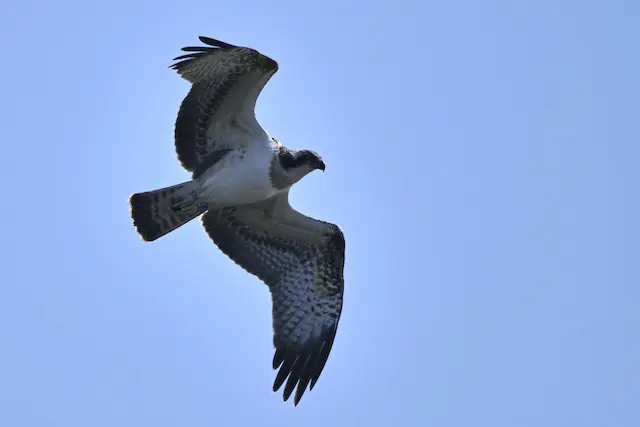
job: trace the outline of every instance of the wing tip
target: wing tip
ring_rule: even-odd
[[[337,321],[333,327],[329,329],[321,342],[311,351],[287,351],[286,344],[282,343],[277,343],[273,363],[273,370],[279,369],[273,384],[273,391],[277,392],[282,386],[286,382],[282,397],[286,403],[295,389],[294,401],[294,406],[298,405],[306,391],[312,391],[323,371],[328,360],[335,338],[337,331]]]
[[[218,40],[205,36],[198,36],[199,40],[208,46],[186,46],[181,48],[181,51],[188,52],[194,52],[185,55],[181,55],[173,59],[173,61],[180,60],[180,62],[174,63],[168,66],[168,68],[176,70],[180,73],[184,68],[194,61],[202,57],[216,52],[220,50],[225,50],[238,47],[237,46]]]
[[[240,46],[228,43],[220,40],[205,36],[199,36],[198,39],[207,46],[187,46],[180,48],[184,52],[191,52],[187,54],[178,56],[172,61],[181,60],[180,62],[174,63],[168,66],[168,68],[176,70],[179,74],[182,74],[184,69],[197,60],[220,51],[228,51],[234,49],[241,49]],[[267,71],[274,72],[274,73],[278,71],[279,67],[278,63],[271,58],[256,51],[261,59],[261,63]]]
[[[200,36],[198,37],[201,42],[206,44],[212,46],[223,48],[233,48],[237,47],[237,46],[224,42],[220,40],[214,39],[210,37],[204,36]]]

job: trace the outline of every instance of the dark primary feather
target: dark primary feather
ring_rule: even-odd
[[[224,48],[228,48],[237,47],[233,45],[219,40],[204,36],[199,36],[199,39],[204,43],[212,46]]]
[[[215,47],[191,46],[184,47],[180,50],[187,52],[197,52],[179,56],[173,59],[174,61],[182,59],[187,59],[185,60],[171,65],[168,67],[179,71],[189,64],[194,60],[210,54],[213,54],[219,50],[227,50],[237,48],[237,46],[200,35],[199,39],[204,43]]]
[[[273,311],[274,346],[273,369],[278,370],[272,389],[277,392],[284,384],[283,398],[286,402],[295,389],[294,404],[298,404],[307,388],[312,389],[320,376],[328,359],[336,334],[342,308],[344,255],[344,236],[337,226],[325,223],[328,234],[320,236],[313,233],[300,232],[277,221],[277,214],[265,216],[264,206],[259,204],[208,211],[203,217],[203,224],[207,232],[222,252],[250,273],[255,275],[269,285],[272,297]]]
[[[169,66],[180,73],[186,68],[197,60],[222,53],[228,53],[234,51],[250,54],[251,58],[255,64],[277,72],[278,65],[276,61],[250,48],[231,44],[200,35],[199,39],[204,43],[214,47],[200,46],[187,46],[180,49],[185,52],[194,52],[174,57],[173,61],[182,60]]]
[[[336,335],[339,315],[335,322],[334,327],[324,330],[322,335],[312,342],[305,348],[299,349],[289,344],[284,340],[274,339],[276,349],[273,364],[274,369],[279,369],[273,387],[274,392],[279,390],[287,379],[282,398],[287,401],[293,391],[297,387],[294,399],[294,405],[298,404],[307,389],[312,390],[320,376],[328,359]]]

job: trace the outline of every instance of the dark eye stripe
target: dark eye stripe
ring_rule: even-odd
[[[289,152],[284,152],[286,153],[281,153],[279,156],[280,165],[285,169],[289,169],[289,168],[297,166],[297,162],[294,156]]]

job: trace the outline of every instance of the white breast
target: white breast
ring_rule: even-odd
[[[216,165],[217,172],[207,177],[203,183],[201,197],[209,203],[218,207],[251,203],[262,201],[275,195],[278,191],[272,187],[269,172],[275,149],[275,143],[265,134],[260,141],[253,141],[245,144],[244,148],[230,153],[221,160],[220,168]]]

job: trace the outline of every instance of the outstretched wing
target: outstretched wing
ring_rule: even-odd
[[[271,202],[220,209],[206,212],[202,220],[206,231],[222,252],[250,273],[257,276],[269,286],[272,295],[274,340],[275,351],[272,368],[279,369],[272,390],[277,391],[286,381],[283,396],[285,402],[296,388],[294,403],[297,405],[307,388],[312,389],[320,376],[329,356],[335,337],[342,308],[344,283],[343,276],[345,246],[344,237],[338,226],[303,216],[291,209],[285,193]]]
[[[179,160],[187,170],[194,172],[194,178],[202,174],[212,163],[212,158],[216,156],[216,151],[232,148],[237,148],[248,139],[241,134],[256,135],[264,132],[256,120],[254,110],[256,101],[263,88],[271,77],[278,69],[277,62],[253,49],[236,46],[206,37],[198,38],[208,46],[185,47],[181,50],[191,52],[173,59],[180,61],[170,66],[193,85],[181,105],[175,127],[175,145]]]

